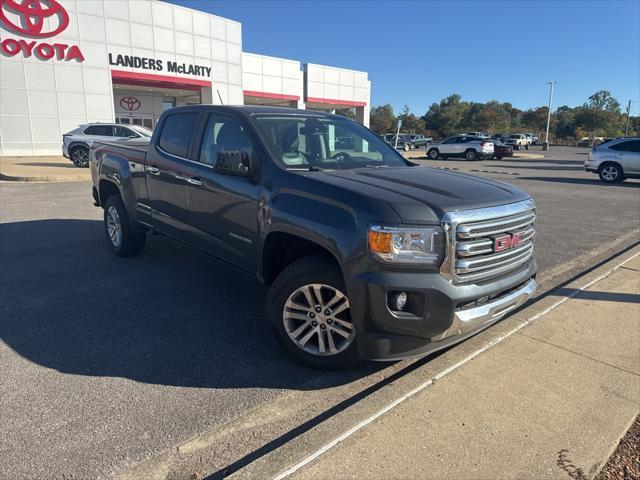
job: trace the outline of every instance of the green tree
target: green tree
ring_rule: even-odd
[[[343,109],[336,109],[335,112],[336,114],[347,118],[354,119],[355,119],[355,108],[347,108]]]
[[[462,128],[464,119],[469,107],[469,103],[461,101],[461,97],[457,94],[453,94],[437,103],[432,104],[423,118],[426,128],[436,131],[443,137],[449,136],[456,133]]]
[[[398,119],[402,120],[402,131],[408,133],[423,133],[425,129],[425,124],[423,119],[415,116],[412,112],[411,114],[409,107],[405,104],[402,114],[398,115]]]
[[[620,113],[620,105],[618,101],[611,95],[609,91],[605,90],[601,90],[596,92],[588,98],[585,108],[608,111],[609,112]]]
[[[373,107],[370,112],[370,129],[379,134],[382,134],[395,132],[396,124],[396,118],[392,106],[388,104],[381,106]]]
[[[536,132],[542,132],[546,130],[546,126],[548,114],[548,107],[537,107],[539,108],[526,110],[522,117],[521,125],[524,129]],[[551,117],[551,123],[550,130],[552,129],[555,121],[554,114]]]

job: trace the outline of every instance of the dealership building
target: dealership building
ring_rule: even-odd
[[[174,106],[197,104],[231,104],[274,105],[317,110],[354,109],[357,120],[368,126],[371,86],[366,72],[242,52],[242,26],[239,22],[156,0],[1,0],[0,5],[0,154],[4,156],[60,155],[63,134],[84,123],[109,122],[154,126],[163,111]]]

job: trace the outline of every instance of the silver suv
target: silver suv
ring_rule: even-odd
[[[592,148],[588,154],[587,159],[584,164],[584,169],[590,172],[597,173],[602,181],[606,183],[613,183],[620,182],[628,178],[640,178],[640,137],[623,137],[610,140],[602,143]]]
[[[92,143],[95,141],[114,140],[122,138],[150,138],[152,135],[152,131],[145,127],[136,125],[131,125],[100,123],[84,124],[73,130],[63,135],[63,143],[62,148],[63,156],[69,159],[78,167],[88,167],[88,153]]]
[[[432,144],[428,150],[428,155],[433,161],[440,157],[444,159],[451,157],[463,157],[470,161],[478,159],[492,158],[494,154],[494,144],[492,139],[463,135],[458,135],[446,139],[439,143]]]

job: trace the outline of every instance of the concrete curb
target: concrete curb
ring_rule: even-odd
[[[514,331],[525,329],[538,319],[572,297],[564,296],[555,296],[552,291],[541,299],[438,357],[422,364],[409,375],[404,376],[370,396],[333,416],[311,430],[295,438],[226,477],[231,479],[276,478],[284,478],[295,471],[291,468],[312,461],[341,441],[343,436],[366,426],[369,419],[381,412],[385,413],[405,399],[422,390],[425,385],[431,385],[469,360],[491,348]],[[640,254],[640,245],[636,246],[602,265],[555,289],[573,289],[578,292],[602,280],[615,272],[620,264]]]
[[[88,181],[92,178],[88,172],[82,176],[78,174],[74,175],[57,176],[55,175],[44,175],[24,176],[8,175],[0,172],[0,181],[21,182],[55,182]]]

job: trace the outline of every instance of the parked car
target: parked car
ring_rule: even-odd
[[[520,134],[513,134],[509,135],[505,142],[506,144],[511,146],[515,149],[518,150],[523,147],[528,150],[531,139],[526,136],[527,135],[522,133]]]
[[[498,134],[493,134],[491,137],[492,139],[500,141],[502,143],[506,143],[506,139],[508,138],[508,135],[504,134],[496,133]]]
[[[584,137],[582,138],[576,142],[576,146],[591,147],[603,143],[606,139],[602,137]]]
[[[428,150],[428,157],[434,160],[440,157],[444,159],[451,157],[463,157],[470,161],[480,159],[492,158],[494,155],[494,144],[493,140],[489,139],[464,135],[458,135],[446,139],[439,143],[435,143],[430,146]]]
[[[509,157],[513,156],[513,147],[509,145],[503,143],[496,140],[494,140],[494,154],[493,158],[499,160],[505,157]]]
[[[413,164],[359,123],[328,113],[274,107],[196,105],[164,111],[149,143],[142,140],[94,143],[90,153],[94,200],[103,210],[105,239],[111,251],[122,258],[141,253],[149,232],[157,232],[211,254],[239,268],[268,287],[265,303],[267,318],[286,349],[301,361],[323,369],[349,366],[361,359],[394,360],[427,354],[456,344],[493,323],[534,295],[536,266],[533,256],[535,205],[528,193],[502,182]],[[330,130],[353,137],[356,148],[348,153],[331,151]],[[200,322],[217,321],[210,310],[202,309]]]
[[[62,152],[64,157],[71,160],[78,167],[88,167],[88,156],[89,150],[93,142],[103,140],[112,140],[120,138],[145,138],[149,139],[153,132],[144,126],[101,123],[93,123],[91,124],[84,124],[73,130],[63,135],[63,139]]]
[[[413,148],[428,147],[431,142],[432,142],[432,138],[430,137],[425,137],[424,135],[418,134],[414,134],[416,135],[410,135],[411,140],[413,145]]]
[[[414,145],[411,136],[407,134],[401,134],[397,136],[397,143],[396,140],[396,135],[393,136],[390,141],[390,144],[396,148],[401,150],[408,151],[414,148]]]
[[[527,136],[527,137],[529,141],[529,145],[537,145],[538,141],[538,138],[536,134],[532,132],[524,134]]]
[[[585,171],[597,173],[602,181],[606,183],[615,183],[623,181],[627,178],[640,178],[640,137],[623,137],[610,140],[593,147],[587,156],[584,166]]]

